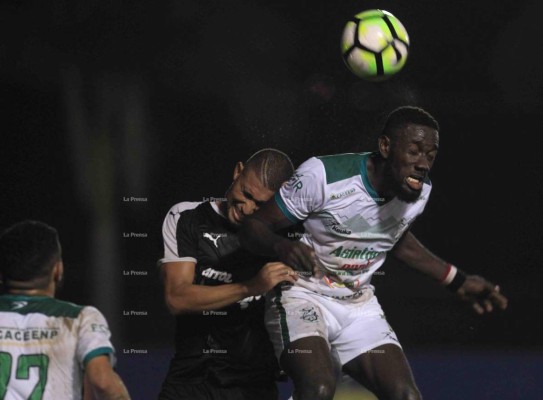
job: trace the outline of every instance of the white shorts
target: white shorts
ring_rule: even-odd
[[[326,339],[333,356],[342,366],[359,355],[385,344],[392,344],[401,346],[394,332],[388,323],[379,303],[373,293],[373,288],[370,284],[365,291],[363,296],[355,300],[339,300],[315,293],[299,286],[286,287],[269,292],[267,298],[265,321],[278,360],[284,349],[289,347],[290,343],[305,337],[318,336]]]

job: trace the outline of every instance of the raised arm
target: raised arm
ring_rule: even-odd
[[[418,241],[414,235],[408,231],[400,240],[391,252],[395,257],[409,266],[429,276],[445,285],[459,296],[463,300],[471,304],[472,308],[478,313],[490,312],[496,307],[504,310],[507,306],[507,298],[502,295],[498,286],[477,275],[467,275],[462,271],[442,260],[431,252]]]

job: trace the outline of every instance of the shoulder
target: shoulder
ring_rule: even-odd
[[[317,157],[318,160],[322,163],[326,177],[327,184],[329,184],[360,175],[363,162],[369,157],[370,153],[344,153],[342,154],[328,155]]]
[[[190,220],[195,212],[199,209],[202,204],[201,202],[180,202],[171,207],[168,212],[165,218],[164,222],[163,229],[174,233],[179,221],[185,221]]]
[[[179,202],[171,207],[168,212],[168,216],[174,216],[179,215],[184,212],[186,211],[193,210],[199,206],[197,205],[203,204],[200,202]]]
[[[83,308],[83,306],[49,297],[33,296],[16,296],[4,295],[0,304],[0,311],[12,312],[20,315],[39,314],[49,317],[55,317],[78,318]]]
[[[82,307],[80,314],[80,318],[84,320],[102,324],[103,326],[107,327],[107,322],[105,317],[102,312],[95,307],[90,305],[87,305]]]

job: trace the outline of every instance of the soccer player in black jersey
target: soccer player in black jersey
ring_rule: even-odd
[[[290,267],[250,253],[240,248],[237,232],[240,223],[267,201],[293,172],[293,166],[288,156],[278,150],[264,149],[251,156],[245,164],[238,162],[235,166],[232,183],[222,200],[205,202],[181,202],[172,207],[165,218],[163,226],[164,256],[159,262],[164,282],[165,301],[171,313],[176,316],[176,351],[159,396],[160,400],[197,399],[238,400],[276,400],[278,395],[275,382],[279,369],[263,321],[264,301],[263,294],[281,282],[293,282],[298,278]]]

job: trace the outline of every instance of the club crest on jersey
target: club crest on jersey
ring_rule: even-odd
[[[221,238],[226,236],[226,234],[225,234],[205,233],[204,232],[203,237],[206,238],[210,240],[214,243],[215,247],[218,248],[217,240]]]
[[[307,322],[308,322],[312,323],[317,321],[318,319],[318,315],[314,307],[307,307],[300,310],[302,314],[303,315],[299,318],[301,319]]]

